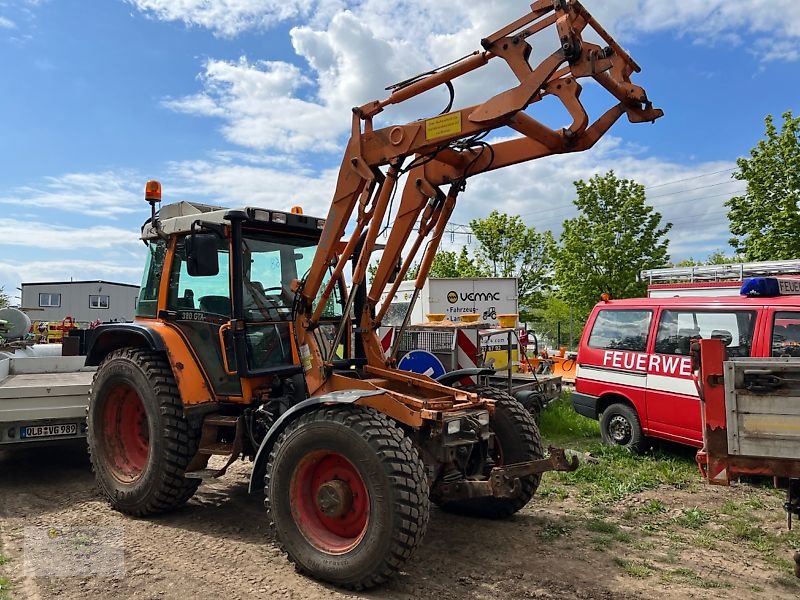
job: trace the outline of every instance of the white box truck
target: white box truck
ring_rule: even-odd
[[[494,326],[499,325],[496,316],[500,314],[515,314],[519,312],[517,282],[516,278],[454,278],[428,279],[423,288],[413,310],[410,323],[417,324],[426,321],[427,314],[444,314],[448,320],[457,321],[460,315],[468,313],[476,313],[480,315],[480,320]],[[413,294],[415,282],[411,280],[402,282],[382,326],[400,326],[410,303]],[[388,294],[384,294],[381,301],[385,301]]]

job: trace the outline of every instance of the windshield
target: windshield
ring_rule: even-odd
[[[317,247],[317,239],[300,237],[290,238],[263,234],[257,235],[245,233],[243,240],[243,291],[245,319],[251,321],[290,321],[295,294],[291,290],[292,280],[303,278],[311,267]],[[337,285],[324,313],[324,318],[333,318],[340,317],[342,313],[340,293]]]

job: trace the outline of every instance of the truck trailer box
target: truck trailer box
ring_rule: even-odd
[[[417,324],[427,321],[427,314],[444,314],[446,319],[457,322],[462,314],[476,313],[480,315],[480,320],[492,327],[498,326],[497,314],[518,314],[518,291],[516,278],[431,278],[427,280],[414,307],[410,323]],[[392,306],[382,324],[384,326],[400,326],[402,322],[412,298],[415,284],[413,280],[402,282],[393,300]],[[388,292],[380,300],[385,301]]]

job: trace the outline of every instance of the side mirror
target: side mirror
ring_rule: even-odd
[[[187,262],[187,271],[190,276],[197,277],[215,276],[219,273],[218,250],[218,237],[214,234],[197,233],[186,236],[185,243]]]

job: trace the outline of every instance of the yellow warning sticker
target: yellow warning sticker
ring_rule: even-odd
[[[426,139],[427,141],[441,137],[459,134],[462,132],[462,121],[460,111],[439,116],[426,121]]]

